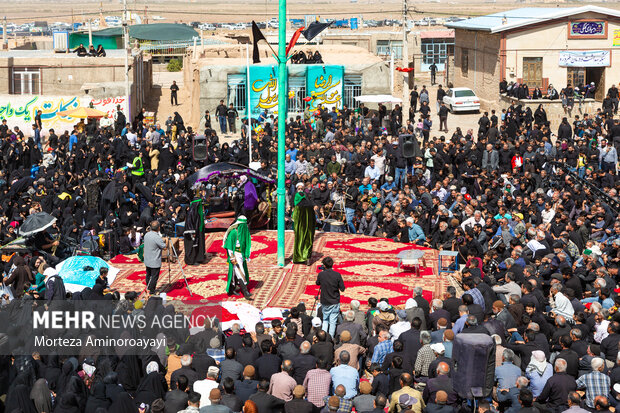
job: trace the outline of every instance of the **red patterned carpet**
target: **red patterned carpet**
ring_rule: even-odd
[[[317,233],[314,244],[314,251],[311,266],[289,263],[283,268],[276,266],[277,235],[276,231],[262,231],[252,234],[252,252],[249,267],[251,280],[250,288],[254,298],[252,304],[260,309],[267,307],[290,307],[304,300],[311,307],[318,289],[315,283],[321,259],[329,255],[335,260],[335,269],[342,274],[345,284],[343,304],[357,298],[364,305],[370,297],[387,298],[395,305],[403,304],[411,296],[414,286],[421,286],[424,290],[426,299],[443,294],[448,284],[447,278],[437,276],[437,251],[380,238],[332,233]],[[165,291],[170,299],[219,301],[230,300],[245,300],[240,296],[229,297],[225,292],[226,278],[228,267],[222,245],[223,232],[207,234],[206,241],[208,263],[198,266],[184,266],[181,250],[181,262],[193,295],[188,294],[178,263],[171,263],[169,273],[167,262],[163,265],[158,285],[159,291]],[[145,272],[143,264],[134,256],[116,256],[110,263],[121,270],[111,287],[121,292],[132,291],[143,291],[145,287]],[[426,251],[425,260],[428,267],[422,267],[422,277],[416,278],[408,267],[398,272],[396,254],[406,249],[420,249]],[[286,231],[286,257],[292,256],[294,237],[292,231]]]

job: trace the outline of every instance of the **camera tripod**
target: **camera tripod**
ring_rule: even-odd
[[[184,270],[182,266],[177,252],[172,242],[170,242],[170,238],[168,238],[168,285],[171,286],[171,260],[173,255],[178,265],[184,280],[185,284],[190,296],[193,296],[186,277]]]

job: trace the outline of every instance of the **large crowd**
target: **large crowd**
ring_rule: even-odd
[[[217,322],[207,322],[204,331],[190,336],[188,329],[167,332],[165,351],[141,356],[121,355],[102,350],[70,356],[30,354],[9,336],[0,336],[0,345],[9,356],[0,357],[0,390],[7,413],[156,412],[376,412],[450,413],[460,411],[524,413],[607,412],[620,400],[620,327],[617,279],[620,266],[620,224],[616,205],[619,126],[612,105],[551,126],[542,104],[533,112],[519,105],[481,115],[477,130],[433,131],[429,91],[412,94],[412,111],[404,118],[401,108],[316,108],[288,120],[286,134],[286,173],[288,226],[295,187],[301,181],[317,212],[317,225],[320,229],[384,237],[397,241],[456,251],[463,268],[453,268],[460,288],[449,287],[444,296],[427,301],[419,287],[400,309],[383,297],[372,298],[366,303],[352,302],[348,311],[339,312],[340,292],[345,289],[339,274],[328,267],[321,279],[321,305],[330,312],[314,319],[303,303],[290,309],[285,319],[249,326],[235,325],[223,332]],[[247,127],[238,142],[221,144],[208,112],[196,129],[207,137],[207,161],[195,161],[192,156],[192,131],[177,112],[163,124],[145,125],[143,111],[129,123],[120,111],[113,125],[103,128],[95,122],[77,125],[73,131],[40,131],[32,137],[4,122],[0,126],[0,214],[3,244],[13,241],[26,217],[41,210],[57,218],[55,224],[28,241],[36,253],[2,255],[6,282],[16,299],[3,295],[1,311],[10,315],[14,306],[57,300],[115,300],[121,312],[161,311],[161,298],[153,297],[145,304],[133,294],[110,293],[104,272],[95,285],[79,294],[66,293],[48,269],[77,248],[88,249],[91,254],[132,253],[151,220],[161,221],[164,233],[185,219],[188,204],[196,196],[203,197],[207,210],[213,205],[234,208],[243,192],[235,180],[213,179],[195,192],[187,178],[202,165],[218,162],[252,164],[265,176],[275,177],[277,122],[272,114],[261,112],[250,155],[247,149]],[[458,394],[450,376],[459,366],[451,356],[455,336],[473,333],[489,335],[497,343],[493,393],[473,404]],[[261,201],[275,201],[275,191],[258,180],[255,187]],[[403,134],[418,137],[412,153],[403,150]]]

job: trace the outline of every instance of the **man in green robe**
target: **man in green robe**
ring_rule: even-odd
[[[233,295],[238,287],[246,299],[251,300],[251,296],[248,290],[249,276],[247,265],[250,259],[251,247],[251,239],[246,216],[240,215],[234,223],[229,227],[224,236],[223,241],[223,246],[226,251],[229,267],[226,291],[229,295]]]
[[[313,205],[307,198],[304,188],[304,184],[300,182],[296,187],[296,194],[294,200],[294,208],[292,217],[294,224],[294,230],[295,238],[293,256],[293,263],[303,263],[308,265],[311,257],[316,224],[316,219]]]

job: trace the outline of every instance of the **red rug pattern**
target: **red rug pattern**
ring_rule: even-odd
[[[443,294],[449,282],[443,277],[437,276],[437,251],[408,244],[402,244],[380,238],[332,233],[317,233],[310,266],[290,263],[288,259],[292,254],[294,239],[293,231],[287,231],[285,246],[287,264],[283,269],[276,265],[277,235],[276,231],[260,231],[252,235],[252,252],[249,267],[251,281],[250,288],[254,298],[252,304],[261,309],[265,307],[290,307],[303,301],[312,306],[317,292],[316,279],[323,256],[331,256],[335,261],[335,269],[342,274],[346,289],[343,295],[343,303],[347,304],[355,298],[365,305],[369,297],[388,298],[395,305],[403,304],[411,297],[414,286],[421,286],[427,299]],[[207,263],[197,266],[186,266],[183,261],[183,247],[179,252],[182,263],[163,263],[158,285],[159,290],[166,292],[168,298],[178,300],[206,300],[210,301],[243,300],[241,296],[228,296],[225,291],[228,266],[222,244],[223,232],[206,235]],[[134,256],[117,256],[109,262],[121,270],[111,288],[121,291],[143,291],[145,287],[145,272],[143,264]],[[402,268],[398,271],[396,254],[407,249],[418,249],[426,251],[424,258],[428,267],[421,267],[421,277],[415,277],[411,268]],[[186,289],[181,267],[188,281],[193,296]]]

